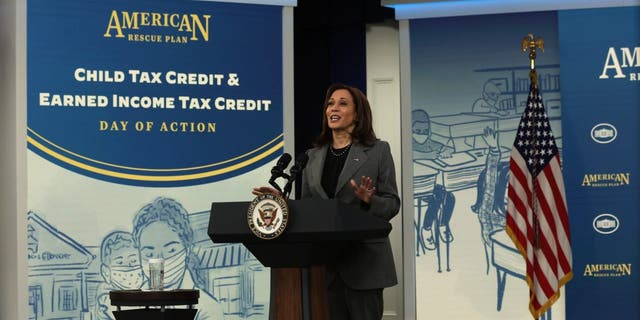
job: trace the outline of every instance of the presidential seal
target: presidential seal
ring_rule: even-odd
[[[268,240],[277,238],[283,233],[287,226],[289,213],[286,201],[280,196],[272,194],[263,194],[258,196],[251,202],[247,212],[247,219],[250,230],[258,237],[262,239]]]

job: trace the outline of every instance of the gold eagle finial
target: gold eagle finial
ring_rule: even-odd
[[[544,53],[544,41],[542,37],[535,38],[531,33],[524,37],[521,43],[521,48],[523,52],[529,50],[530,68],[530,75],[531,79],[534,83],[534,85],[538,86],[538,80],[537,75],[535,69],[536,49],[540,49]]]

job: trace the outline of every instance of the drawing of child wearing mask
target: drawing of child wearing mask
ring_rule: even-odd
[[[149,279],[149,267],[148,260],[154,258],[164,258],[164,290],[201,288],[196,320],[219,320],[224,319],[222,305],[205,290],[207,286],[205,278],[200,274],[197,266],[198,258],[192,250],[193,246],[193,230],[188,219],[187,212],[180,203],[172,199],[160,197],[142,207],[134,217],[133,226],[133,238],[139,253],[145,278]]]
[[[101,263],[100,272],[104,282],[97,288],[96,303],[96,307],[94,311],[94,317],[101,320],[114,319],[109,309],[109,291],[115,290],[138,289],[142,287],[144,279],[139,259],[138,250],[135,248],[132,236],[129,232],[119,231],[114,231],[109,234],[103,239],[100,252],[101,258]]]

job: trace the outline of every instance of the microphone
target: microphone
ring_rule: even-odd
[[[271,170],[271,177],[269,182],[274,188],[280,192],[283,192],[279,186],[275,181],[277,178],[282,177],[289,179],[288,175],[284,173],[284,171],[291,161],[292,158],[290,154],[284,153],[278,160],[275,166]]]
[[[290,169],[290,175],[287,184],[285,185],[284,192],[285,198],[289,198],[289,194],[290,194],[293,182],[294,182],[306,166],[308,160],[308,156],[305,152],[296,157],[296,160],[294,164]]]

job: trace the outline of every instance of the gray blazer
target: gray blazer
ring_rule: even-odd
[[[391,219],[399,212],[400,202],[397,189],[394,165],[388,142],[382,141],[376,141],[370,146],[354,142],[350,149],[348,156],[337,182],[335,198],[343,203],[351,205],[360,205],[361,201],[357,198],[353,189],[350,185],[350,180],[354,179],[358,185],[362,176],[369,176],[374,182],[376,189],[367,212],[387,221]],[[327,267],[327,284],[331,283],[336,274],[339,274],[347,286],[355,290],[386,288],[397,284],[394,262],[389,237],[375,239],[370,239],[355,244],[347,254],[335,264]],[[309,160],[302,176],[301,199],[329,199],[321,184],[325,158],[328,149],[327,145],[307,150]]]

